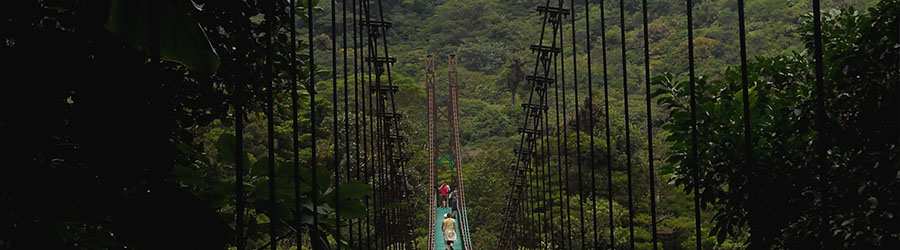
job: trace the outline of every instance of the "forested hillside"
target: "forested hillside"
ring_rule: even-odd
[[[518,141],[517,131],[522,115],[518,105],[529,91],[521,76],[513,73],[518,70],[530,73],[533,57],[526,48],[536,42],[541,19],[533,9],[544,1],[502,1],[498,0],[468,1],[403,0],[389,2],[391,18],[396,28],[389,41],[399,62],[395,69],[403,89],[402,108],[410,117],[406,122],[410,129],[411,151],[416,154],[411,165],[417,168],[420,177],[426,176],[425,127],[423,72],[423,58],[430,53],[438,57],[438,88],[439,106],[446,105],[446,56],[455,53],[460,61],[463,155],[468,207],[475,245],[490,245],[505,234],[501,227],[503,203],[508,191],[508,165],[515,161],[513,151]],[[634,153],[637,219],[636,233],[640,248],[649,246],[646,140],[646,116],[643,112],[643,67],[640,4],[636,1],[625,1],[625,37],[631,105],[632,148]],[[800,26],[802,17],[811,9],[805,1],[764,0],[747,2],[748,51],[751,57],[786,54],[801,51],[804,47]],[[621,70],[618,2],[605,0],[605,30],[600,24],[600,1],[592,1],[591,22],[594,90],[596,110],[602,110],[602,45],[600,40],[604,31],[607,45],[614,165],[618,170],[625,166],[622,112]],[[726,67],[735,66],[738,61],[737,16],[735,1],[709,0],[698,2],[695,7],[695,39],[698,73],[717,79]],[[651,74],[656,77],[664,73],[683,74],[687,69],[685,5],[681,2],[650,1]],[[671,240],[687,247],[693,240],[693,220],[691,198],[670,182],[672,170],[665,171],[659,178],[659,206],[663,228],[676,238]],[[627,218],[627,207],[624,190],[624,174],[615,175],[616,224],[619,244],[627,242]],[[586,92],[586,62],[583,2],[575,5],[578,47],[579,88]],[[656,166],[660,166],[669,156],[669,142],[663,139],[669,132],[655,127]],[[826,9],[866,8],[876,1],[840,1],[823,1]],[[718,249],[738,249],[746,236],[745,232],[720,239]],[[605,150],[603,114],[599,114],[595,128],[597,149]],[[668,118],[667,113],[654,105],[653,124],[662,125]],[[605,228],[606,202],[597,202],[598,216],[601,229]],[[445,137],[450,135],[445,114],[439,115],[438,130]],[[597,183],[605,181],[605,160],[597,159]],[[704,244],[711,248],[716,245],[715,234],[705,235]],[[568,119],[574,120],[574,102],[570,96]],[[448,139],[438,140],[445,154],[449,154]],[[571,26],[566,24],[565,43],[571,43]],[[595,186],[597,194],[606,194],[605,185]],[[571,51],[565,51],[566,64],[571,65]],[[568,177],[574,181],[577,175],[573,166]],[[425,179],[419,179],[419,188],[425,192]],[[572,133],[569,148],[576,150]],[[427,210],[418,219],[426,222]],[[573,205],[582,202],[578,197],[573,197]],[[713,214],[704,213],[705,222]],[[573,84],[570,70],[568,84]],[[519,96],[513,104],[513,93]],[[704,232],[712,227],[706,224]]]

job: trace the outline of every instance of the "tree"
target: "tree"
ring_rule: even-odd
[[[664,86],[656,93],[660,102],[670,110],[672,119],[665,127],[673,133],[669,137],[673,153],[665,167],[675,170],[674,181],[690,192],[699,184],[702,203],[715,208],[715,231],[720,239],[744,231],[750,219],[751,190],[767,195],[756,199],[766,200],[765,224],[769,226],[772,247],[798,249],[840,248],[845,249],[893,249],[900,246],[900,229],[896,215],[900,208],[897,191],[900,184],[900,150],[900,119],[895,115],[900,108],[900,47],[899,26],[900,1],[884,0],[865,14],[851,10],[830,12],[824,19],[826,77],[825,96],[827,122],[823,131],[814,130],[814,82],[812,62],[805,53],[758,58],[750,66],[750,99],[753,135],[754,166],[744,167],[746,159],[737,149],[744,145],[740,124],[742,116],[739,71],[733,68],[726,70],[723,79],[714,81],[701,78],[697,83],[699,165],[702,173],[700,183],[693,179],[689,155],[691,148],[691,124],[686,81],[669,75],[656,78],[655,83]],[[812,142],[815,137],[823,138],[828,148],[825,164],[818,164]],[[807,22],[803,29],[806,41],[812,45],[811,25]],[[751,186],[750,180],[762,181]]]

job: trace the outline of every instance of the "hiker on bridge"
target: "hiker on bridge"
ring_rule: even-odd
[[[446,249],[453,250],[453,244],[456,239],[456,231],[455,229],[456,225],[456,221],[453,217],[453,213],[446,213],[444,221],[443,219],[441,231],[443,232],[444,238],[446,245]]]
[[[448,200],[449,200],[449,205],[451,209],[451,213],[455,215],[457,215],[458,214],[459,204],[458,190],[454,190],[450,192]]]
[[[447,183],[442,183],[438,190],[441,197],[441,207],[448,207],[448,196],[450,191],[450,187]]]

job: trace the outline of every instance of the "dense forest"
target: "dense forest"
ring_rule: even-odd
[[[332,37],[331,4],[320,0],[313,9],[315,34],[306,33],[306,4],[297,4],[298,60],[291,61],[288,35],[269,38],[270,23],[291,23],[283,17],[266,18],[260,1],[222,2],[197,0],[176,3],[150,14],[176,12],[191,18],[173,18],[172,27],[204,27],[189,45],[148,46],[143,20],[128,22],[106,11],[120,1],[40,1],[3,6],[1,61],[9,66],[9,89],[0,94],[0,127],[10,170],[0,176],[0,249],[169,249],[177,241],[182,249],[235,249],[235,167],[240,163],[248,168],[244,182],[248,204],[244,237],[249,250],[270,246],[268,235],[278,235],[278,249],[292,249],[292,235],[314,225],[310,216],[316,213],[321,236],[302,241],[303,246],[346,246],[349,232],[337,232],[334,218],[361,219],[367,216],[365,197],[373,188],[360,180],[334,184],[330,168],[351,163],[333,161],[336,147],[329,135],[351,133],[331,123],[349,121],[331,97],[332,90],[350,88],[351,76],[331,73],[332,51],[355,51],[361,48],[333,47],[346,37]],[[580,90],[580,100],[570,91],[562,118],[569,126],[555,129],[550,141],[566,140],[562,148],[586,169],[566,167],[566,178],[572,206],[554,203],[548,209],[566,211],[570,223],[549,230],[599,236],[598,245],[573,237],[573,246],[606,246],[608,216],[616,223],[616,246],[627,246],[629,234],[625,168],[628,161],[634,169],[635,249],[651,249],[649,178],[646,174],[651,161],[657,170],[658,232],[664,249],[692,249],[698,236],[704,249],[746,249],[751,233],[760,233],[773,249],[895,249],[900,246],[900,156],[897,112],[900,108],[900,3],[896,0],[822,0],[828,123],[825,135],[814,129],[812,38],[809,1],[760,0],[747,2],[747,32],[756,165],[744,169],[745,158],[734,150],[742,142],[736,0],[695,0],[694,28],[700,114],[700,159],[704,183],[691,180],[689,105],[687,101],[687,31],[683,1],[648,1],[650,61],[644,63],[641,6],[638,1],[626,1],[620,14],[618,1],[591,1],[588,19],[582,1],[573,4],[576,30],[564,23],[565,43],[576,42],[577,51],[563,51],[567,88]],[[434,55],[437,62],[437,106],[447,107],[447,56],[459,58],[462,158],[472,245],[487,250],[508,233],[502,212],[510,187],[509,165],[515,162],[523,104],[530,91],[524,78],[536,62],[527,49],[541,32],[541,18],[534,10],[543,0],[384,0],[384,16],[394,24],[387,37],[394,63],[392,81],[400,88],[396,101],[407,141],[411,217],[413,249],[428,249],[428,172],[426,101],[424,57]],[[309,67],[306,44],[316,48],[317,95],[312,101],[307,88],[290,91],[291,67]],[[439,108],[437,127],[439,156],[450,154],[448,110]],[[317,114],[299,112],[299,140],[293,140],[291,99],[296,97],[302,111],[315,102],[321,109]],[[694,235],[694,190],[700,190],[703,235]],[[750,210],[770,214],[764,233],[751,230]],[[812,139],[822,137],[832,147],[825,159],[814,158]],[[324,171],[293,173],[291,145],[299,146],[299,163],[306,170],[313,164]],[[299,186],[281,177],[270,187],[267,172],[271,161],[280,176],[298,176]],[[555,241],[528,242],[538,249],[561,249]],[[455,171],[441,165],[438,181],[450,182]],[[588,78],[593,79],[593,115],[587,109]],[[234,135],[235,117],[246,125],[242,139]],[[644,64],[649,63],[652,87],[644,89]],[[653,92],[651,115],[645,114],[645,92]],[[266,93],[274,92],[273,114],[267,114]],[[623,122],[625,99],[629,99],[630,123]],[[247,152],[240,160],[233,148],[244,144]],[[279,191],[275,204],[267,203],[273,186]],[[648,159],[648,132],[652,132],[653,158]],[[274,126],[274,142],[267,141],[268,122]],[[596,148],[598,157],[587,159],[589,145]],[[615,173],[606,175],[607,153]],[[293,9],[284,1],[276,1],[277,9]],[[605,199],[613,193],[612,216]],[[232,106],[236,101],[246,105],[239,113]],[[587,218],[579,218],[578,206],[584,206]],[[309,79],[311,75],[301,70],[296,79]],[[291,27],[276,24],[275,30],[282,33]],[[267,48],[279,51],[263,60]],[[269,142],[277,146],[270,162]],[[623,93],[623,78],[628,78],[628,94]],[[271,218],[265,211],[277,211],[281,218]],[[625,146],[630,144],[631,160],[626,160]],[[587,75],[589,46],[592,75]],[[609,114],[602,111],[605,100],[610,104]],[[614,190],[602,184],[611,177]],[[162,61],[147,60],[156,52]],[[309,196],[324,197],[314,204]],[[583,27],[589,21],[591,38]],[[629,127],[630,141],[622,132]],[[271,66],[273,74],[260,73]],[[608,100],[601,87],[608,86]]]
[[[464,172],[466,185],[475,245],[485,245],[507,236],[501,226],[504,191],[509,190],[506,169],[515,158],[513,150],[518,140],[517,131],[522,114],[517,105],[528,91],[522,78],[516,79],[515,70],[531,70],[532,59],[524,48],[536,41],[540,19],[532,9],[542,1],[400,1],[392,7],[393,19],[399,26],[393,41],[400,61],[396,70],[411,80],[401,80],[412,104],[404,110],[419,118],[408,120],[413,145],[424,145],[425,121],[419,105],[424,102],[423,73],[423,57],[428,54],[442,55],[457,54],[464,69],[459,70],[462,81],[461,104]],[[809,6],[806,2],[788,1],[754,1],[748,4],[748,50],[752,57],[760,57],[753,65],[774,68],[781,58],[802,58],[806,52],[804,22],[808,21]],[[626,49],[630,81],[632,147],[636,172],[637,215],[636,234],[639,248],[648,248],[650,239],[648,182],[645,175],[647,166],[646,143],[646,117],[643,113],[643,81],[640,6],[636,1],[626,5]],[[724,82],[710,85],[711,91],[733,78],[738,61],[737,19],[733,1],[702,1],[695,6],[695,41],[698,73],[710,81]],[[678,141],[666,140],[673,133],[667,125],[672,119],[665,102],[654,107],[656,166],[663,166],[659,181],[659,206],[663,228],[675,238],[666,243],[690,248],[693,241],[693,219],[691,197],[679,187],[686,177],[679,178],[678,162],[664,164],[683,148],[671,148]],[[686,26],[683,3],[650,1],[651,72],[654,76],[685,79],[687,70]],[[617,3],[606,0],[606,30],[600,26],[600,1],[592,5],[592,17],[594,81],[600,86],[603,73],[598,65],[602,58],[600,34],[606,32],[612,129],[615,168],[623,170],[625,163],[622,112],[622,97],[620,48]],[[722,223],[722,227],[713,227],[719,222],[711,221],[719,206],[710,206],[704,213],[704,249],[743,249],[748,234],[745,224]],[[842,13],[858,11],[863,12],[877,1],[825,1],[824,5],[837,20]],[[615,190],[617,232],[627,232],[627,208],[624,189]],[[605,151],[603,117],[601,113],[595,126],[596,148]],[[578,51],[579,82],[586,82],[586,52]],[[601,229],[605,228],[607,205],[599,201],[590,211],[597,211]],[[424,146],[413,148],[418,153],[413,165],[422,167],[420,176],[426,176]],[[598,167],[598,183],[605,181],[605,160],[597,159],[593,166]],[[595,110],[601,110],[602,93],[595,87]],[[624,173],[616,173],[614,187],[625,186]],[[579,45],[584,48],[584,30],[576,34]],[[619,246],[627,242],[627,233],[618,233]],[[576,26],[583,27],[584,15],[576,15]],[[569,135],[571,152],[575,151],[574,133]],[[597,194],[606,194],[605,185],[597,185]],[[578,176],[573,166],[568,176],[574,180]],[[446,82],[446,71],[440,71],[437,77]],[[740,137],[740,128],[733,127],[733,136]],[[582,151],[587,149],[587,136],[583,136]],[[682,83],[676,93],[687,93]],[[657,79],[662,91],[662,83],[673,79]],[[575,196],[573,205],[583,201]],[[446,127],[445,123],[438,122],[438,128]],[[574,119],[574,113],[569,112],[568,119]],[[572,225],[577,235],[578,225]],[[577,212],[570,215],[577,220]]]

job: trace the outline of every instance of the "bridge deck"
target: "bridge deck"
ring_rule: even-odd
[[[436,221],[434,226],[435,234],[435,250],[445,250],[446,246],[441,228],[444,215],[451,212],[450,208],[441,207],[437,207],[435,211],[436,211]],[[459,219],[455,218],[457,222],[456,230],[457,238],[453,245],[453,250],[462,250],[462,234],[460,230]]]

